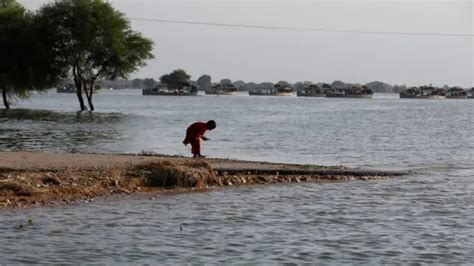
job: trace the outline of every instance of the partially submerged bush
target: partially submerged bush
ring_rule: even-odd
[[[144,181],[147,186],[158,187],[175,187],[192,188],[196,187],[200,188],[217,184],[217,180],[210,165],[205,162],[193,163],[187,163],[180,165],[167,161],[148,161],[135,166],[132,170],[134,174],[139,173],[146,179]]]

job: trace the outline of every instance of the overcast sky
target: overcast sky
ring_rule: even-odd
[[[130,77],[158,77],[177,68],[184,68],[196,79],[202,74],[210,74],[214,81],[224,78],[257,82],[286,80],[292,82],[303,80],[331,82],[335,80],[363,83],[378,80],[394,84],[420,85],[424,84],[474,86],[474,37],[416,36],[302,31],[257,29],[162,23],[150,21],[139,21],[134,18],[148,18],[234,24],[363,31],[474,34],[474,0],[429,1],[361,1],[357,0],[343,1],[267,1],[221,0],[217,1],[189,0],[110,0],[113,6],[131,18],[132,27],[155,41],[155,59],[149,62],[147,66]],[[18,0],[29,9],[36,9],[49,0]]]

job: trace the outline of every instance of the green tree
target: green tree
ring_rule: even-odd
[[[9,100],[10,96],[14,93],[13,88],[18,86],[18,85],[14,77],[19,74],[17,64],[20,55],[17,47],[21,42],[22,32],[27,25],[27,19],[25,9],[15,1],[11,0],[0,0],[0,88],[2,91],[3,102],[6,109],[10,108]],[[13,48],[13,52],[9,50]]]
[[[74,81],[81,110],[86,110],[82,94],[83,90],[85,92],[90,110],[94,110],[93,102],[94,84],[99,79],[106,79],[127,78],[128,74],[145,65],[145,60],[153,58],[152,52],[153,42],[149,39],[143,37],[141,33],[132,31],[130,24],[123,14],[114,9],[110,4],[100,0],[60,0],[42,6],[35,17],[34,23],[38,32],[53,53],[56,64],[62,66],[62,73],[71,77]]]
[[[157,82],[152,78],[145,78],[143,84],[144,85],[146,89],[150,89],[154,88],[157,84]]]
[[[202,90],[209,90],[212,86],[212,80],[210,75],[202,75],[202,76],[198,78],[197,82],[197,86]]]
[[[181,69],[176,69],[178,70],[175,70],[169,74],[162,75],[160,78],[161,83],[162,83],[169,86],[173,86],[180,87],[185,86],[190,84],[190,80],[191,76],[185,71]]]
[[[407,86],[405,85],[394,85],[393,88],[393,92],[395,93],[399,93],[404,91],[407,90]]]
[[[9,109],[11,100],[25,98],[29,97],[31,89],[43,89],[53,85],[58,80],[54,78],[57,74],[54,70],[47,53],[42,51],[43,46],[38,41],[32,26],[32,16],[18,3],[14,0],[0,0],[0,89],[2,93],[3,103],[6,109]]]
[[[15,0],[0,0],[0,10],[4,13],[8,13],[13,14],[19,12],[23,15],[27,14],[26,13],[26,11],[24,7],[19,3]],[[7,21],[2,21],[5,22]]]
[[[282,81],[278,81],[276,85],[278,85],[284,87],[291,86],[289,82],[281,80]]]
[[[275,84],[274,84],[271,82],[263,82],[259,84],[258,83],[259,87],[267,89],[273,89]]]
[[[135,78],[137,79],[133,79],[132,82],[132,87],[135,88],[143,88],[144,85],[144,81],[145,80],[141,79]]]
[[[256,89],[258,86],[259,85],[253,82],[248,82],[250,83],[246,83],[238,88],[240,89],[238,90],[249,91]]]
[[[244,87],[246,84],[244,81],[240,80],[233,82],[233,85],[239,89],[242,87]]]
[[[232,81],[229,79],[221,79],[220,83],[218,84],[225,85],[232,85]]]
[[[331,87],[336,88],[343,88],[348,87],[348,83],[347,85],[345,82],[338,80],[336,80],[331,83]]]
[[[374,81],[366,84],[364,85],[375,92],[381,92],[383,93],[388,92],[392,92],[393,91],[393,87],[389,84],[379,81]]]

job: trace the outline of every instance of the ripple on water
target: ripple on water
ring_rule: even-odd
[[[2,236],[0,244],[6,247],[1,253],[0,263],[29,263],[33,262],[54,263],[74,262],[133,263],[159,262],[168,263],[199,262],[205,263],[212,262],[230,263],[235,262],[259,263],[296,262],[359,263],[466,263],[472,259],[473,233],[471,223],[472,209],[455,209],[438,201],[432,201],[427,191],[408,187],[404,190],[390,190],[411,183],[403,179],[377,182],[356,182],[333,184],[305,184],[290,186],[275,186],[216,190],[206,194],[198,193],[158,196],[152,200],[138,197],[101,200],[86,205],[45,208],[8,212],[2,210]],[[28,218],[34,219],[34,226],[19,229],[14,226]],[[422,186],[430,183],[435,176],[420,176],[412,178],[431,179],[417,184]],[[445,189],[434,187],[431,194],[446,193]]]
[[[205,144],[205,152],[211,156],[258,160],[341,165],[369,168],[398,169],[414,169],[416,175],[381,181],[263,186],[216,190],[211,192],[148,197],[115,198],[70,206],[0,211],[0,264],[31,263],[76,263],[130,264],[237,263],[272,264],[284,262],[342,264],[409,264],[413,263],[468,264],[474,261],[474,231],[471,224],[474,219],[473,177],[474,153],[474,109],[471,101],[412,101],[396,99],[375,99],[371,101],[259,97],[197,97],[190,99],[177,98],[143,97],[132,91],[127,94],[96,95],[98,113],[76,113],[71,111],[76,104],[75,98],[62,95],[34,95],[29,103],[20,103],[19,107],[38,109],[57,108],[53,112],[24,110],[0,114],[0,150],[32,149],[62,151],[139,152],[143,150],[169,154],[189,154],[181,143],[186,125],[196,120],[218,120],[218,128],[208,134],[212,141]],[[32,218],[35,224],[18,228]]]

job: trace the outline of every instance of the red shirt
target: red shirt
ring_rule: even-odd
[[[207,123],[201,122],[196,122],[191,125],[188,128],[186,132],[186,135],[185,142],[189,142],[198,138],[200,138],[204,135],[208,128],[207,125]]]

